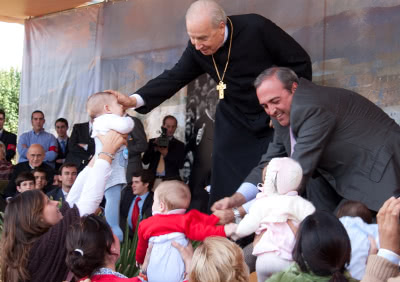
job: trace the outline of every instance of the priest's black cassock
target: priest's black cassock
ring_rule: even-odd
[[[298,76],[311,80],[312,74],[310,58],[303,48],[290,36],[268,19],[256,14],[230,16],[233,27],[232,47],[227,70],[223,80],[226,85],[224,99],[220,100],[216,110],[216,115],[214,137],[210,205],[221,198],[232,195],[248,174],[258,163],[262,154],[266,152],[269,142],[272,141],[273,131],[269,126],[270,118],[259,104],[253,84],[256,77],[264,70],[274,65],[288,67],[294,70]],[[141,113],[147,113],[175,94],[183,87],[202,74],[208,73],[218,84],[219,80],[211,56],[206,56],[196,50],[189,40],[188,45],[179,61],[172,69],[164,71],[161,75],[151,80],[136,92],[144,99],[145,105],[136,110]],[[225,42],[214,55],[215,61],[221,75],[226,64],[232,27],[228,21],[228,36]],[[219,95],[217,90],[214,95]]]

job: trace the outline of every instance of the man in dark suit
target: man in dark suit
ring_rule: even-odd
[[[5,198],[12,197],[16,194],[17,190],[16,189],[16,185],[15,180],[20,173],[26,171],[30,172],[34,169],[39,167],[46,171],[46,178],[48,183],[52,183],[53,179],[54,171],[51,167],[43,162],[45,156],[45,152],[43,148],[40,144],[33,144],[28,148],[27,155],[28,161],[19,163],[15,166],[10,178],[8,185],[5,189],[3,194]]]
[[[71,136],[69,140],[68,149],[69,151],[65,161],[69,163],[74,163],[78,168],[79,173],[88,163],[95,152],[95,146],[94,139],[90,137],[91,133],[91,123],[87,122],[83,123],[75,124],[73,128]]]
[[[53,200],[65,202],[65,200],[67,196],[77,177],[78,172],[77,171],[77,167],[75,164],[71,163],[64,163],[60,168],[60,176],[59,176],[61,183],[61,187],[59,187],[47,193],[47,195],[53,199]]]
[[[214,1],[195,1],[190,7],[186,15],[186,27],[190,40],[186,49],[177,64],[171,69],[165,71],[156,78],[150,81],[129,98],[117,92],[113,92],[118,98],[121,103],[128,107],[136,107],[138,112],[147,113],[175,94],[181,88],[202,74],[207,73],[218,83],[216,94],[220,91],[220,98],[216,111],[213,146],[213,156],[210,204],[226,196],[231,195],[251,170],[258,162],[260,157],[266,150],[274,132],[269,126],[269,117],[260,106],[257,100],[253,82],[256,77],[260,72],[273,65],[286,66],[294,70],[299,76],[311,79],[311,64],[309,56],[297,42],[271,21],[259,15],[254,14],[233,16],[226,17],[225,11]]]
[[[181,169],[183,165],[184,157],[184,144],[173,136],[177,127],[177,121],[175,117],[169,115],[164,117],[162,127],[166,129],[166,137],[168,138],[168,142],[167,146],[163,146],[160,142],[160,138],[154,138],[149,140],[149,144],[147,150],[143,156],[142,160],[144,164],[149,164],[149,168],[156,176],[156,178],[166,178],[179,177],[179,169]]]
[[[135,173],[140,173],[143,169],[142,165],[141,154],[146,151],[148,147],[146,134],[142,123],[139,119],[135,117],[131,117],[134,122],[134,127],[130,134],[129,132],[127,143],[128,155],[128,164],[126,174],[126,178],[128,181],[132,179],[132,175]]]
[[[127,223],[129,226],[129,237],[132,238],[134,230],[133,231],[132,217],[134,210],[136,201],[139,209],[139,221],[152,215],[153,194],[152,190],[154,182],[154,174],[149,170],[141,170],[143,171],[134,174],[131,179],[131,183],[130,183],[122,190],[120,208],[120,225],[121,229],[125,231]],[[137,198],[140,197],[140,200]]]
[[[269,147],[267,152],[262,158],[259,165],[249,175],[246,180],[248,186],[245,190],[243,185],[232,197],[216,202],[214,207],[232,207],[237,206],[250,199],[245,195],[255,195],[257,189],[255,184],[261,181],[261,169],[274,157],[290,156],[299,162],[303,170],[303,183],[307,198],[311,200],[317,209],[333,211],[344,200],[360,201],[376,212],[390,196],[400,196],[400,127],[380,108],[364,97],[354,92],[344,89],[320,86],[303,79],[299,80],[294,72],[289,69],[276,67],[265,70],[255,81],[258,99],[265,110],[273,119],[275,131],[274,141]]]
[[[9,162],[15,156],[16,152],[16,135],[12,133],[7,131],[3,128],[5,121],[6,116],[4,110],[0,108],[0,141],[4,143],[6,151],[6,158]]]
[[[55,124],[55,128],[57,133],[58,153],[58,154],[55,161],[56,162],[55,166],[55,170],[58,171],[59,169],[65,161],[66,157],[68,153],[68,148],[69,138],[67,134],[68,128],[69,128],[67,119],[62,118],[60,118],[56,120]]]

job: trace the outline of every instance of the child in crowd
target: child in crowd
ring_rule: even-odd
[[[238,245],[225,238],[219,237],[209,237],[205,239],[203,243],[198,246],[194,252],[191,263],[191,267],[186,271],[189,275],[189,281],[192,282],[217,281],[242,282],[249,282],[249,270],[245,262],[243,251]]]
[[[44,191],[44,190],[48,183],[47,182],[47,174],[45,170],[43,168],[37,167],[32,172],[32,173],[35,178],[35,189],[41,190],[45,193],[48,191]]]
[[[264,181],[264,185],[259,185],[260,193],[257,194],[256,200],[250,208],[249,212],[239,224],[235,233],[238,237],[244,237],[253,233],[260,234],[264,232],[260,239],[255,245],[253,251],[253,255],[257,256],[256,265],[256,270],[259,281],[264,281],[274,273],[282,270],[289,266],[293,261],[292,252],[295,242],[295,234],[298,226],[303,219],[315,211],[315,207],[308,201],[299,196],[297,192],[302,179],[302,168],[297,162],[290,158],[274,158],[269,163],[264,171],[265,176]]]
[[[30,172],[24,171],[26,172],[21,172],[17,177],[15,181],[16,183],[16,188],[19,193],[22,193],[26,191],[35,189],[35,179],[34,175]]]
[[[139,264],[143,264],[145,257],[147,248],[149,243],[153,244],[147,269],[142,269],[143,272],[147,272],[149,282],[155,282],[161,281],[178,282],[183,281],[185,276],[185,267],[180,252],[170,244],[174,241],[185,247],[188,243],[188,239],[201,241],[210,236],[221,236],[226,237],[232,235],[236,226],[235,224],[230,224],[223,226],[215,226],[220,219],[214,215],[206,215],[196,210],[192,210],[185,214],[190,202],[191,198],[190,192],[188,186],[180,181],[172,180],[170,181],[162,181],[155,191],[152,210],[153,216],[144,220],[139,224],[138,237],[138,243],[136,253],[136,260]]]
[[[134,124],[132,118],[125,116],[125,111],[122,105],[118,104],[117,98],[112,94],[105,92],[99,92],[89,96],[87,103],[87,111],[90,117],[93,121],[92,133],[91,137],[95,139],[95,159],[100,154],[107,154],[102,151],[102,144],[97,136],[100,135],[105,135],[110,129],[122,134],[127,134],[132,131]],[[119,226],[119,210],[121,190],[126,183],[126,175],[127,159],[128,155],[126,146],[122,146],[112,158],[113,160],[111,165],[112,169],[111,175],[106,184],[105,196],[106,200],[105,211],[105,216],[115,235],[122,241],[123,239],[123,233]]]
[[[363,203],[355,201],[345,201],[339,208],[336,215],[344,226],[350,238],[351,246],[351,259],[348,268],[349,271],[354,278],[361,280],[364,275],[368,256],[372,252],[376,251],[379,246],[378,224],[372,224],[372,213]]]

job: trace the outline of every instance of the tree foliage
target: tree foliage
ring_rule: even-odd
[[[17,134],[18,126],[19,97],[20,91],[20,86],[21,72],[13,68],[9,70],[0,70],[0,108],[4,110],[6,114],[6,121],[4,126],[6,130]]]

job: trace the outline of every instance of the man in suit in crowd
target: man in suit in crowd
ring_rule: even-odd
[[[6,115],[3,109],[0,109],[0,141],[5,145],[6,153],[6,160],[11,161],[11,159],[15,156],[16,152],[16,135],[12,133],[7,131],[3,128],[5,121]]]
[[[55,161],[55,168],[57,172],[59,169],[65,161],[66,157],[68,153],[68,144],[69,138],[67,134],[68,128],[69,128],[67,119],[62,118],[58,118],[55,123],[55,127],[57,134],[58,153],[57,157]]]
[[[286,66],[292,69],[300,76],[311,80],[312,74],[310,58],[303,48],[291,37],[271,21],[259,15],[253,14],[231,16],[227,17],[223,9],[215,1],[194,1],[186,13],[186,27],[190,40],[183,54],[177,64],[172,69],[167,70],[138,90],[130,97],[114,92],[121,103],[128,107],[135,107],[139,113],[147,113],[175,94],[180,89],[202,74],[207,73],[218,83],[216,93],[220,98],[216,111],[214,132],[210,204],[224,197],[231,195],[258,162],[260,157],[266,150],[270,141],[272,141],[273,131],[269,126],[270,118],[263,110],[258,103],[254,87],[252,84],[257,75],[267,68],[273,65]]]
[[[45,155],[44,162],[53,168],[55,167],[55,160],[57,156],[58,149],[57,145],[57,141],[53,134],[46,132],[44,128],[45,120],[44,113],[39,110],[35,110],[31,116],[32,130],[28,132],[23,133],[19,138],[17,147],[19,155],[19,163],[27,161],[27,152],[29,147],[33,144],[40,144],[45,151]]]
[[[179,169],[181,169],[183,165],[184,157],[184,143],[180,141],[173,136],[176,130],[177,126],[177,121],[175,117],[169,115],[164,117],[162,127],[166,129],[166,136],[168,140],[167,146],[161,143],[160,138],[153,138],[149,140],[149,144],[147,150],[143,156],[142,160],[144,164],[149,164],[149,169],[155,174],[158,179],[168,178],[169,179],[173,177],[179,177]]]
[[[71,163],[64,163],[60,168],[60,174],[59,178],[61,182],[61,187],[59,187],[46,194],[53,199],[53,200],[65,202],[65,200],[69,192],[77,177],[78,171],[77,172],[77,167],[75,164]]]
[[[78,168],[79,173],[88,163],[92,157],[95,152],[95,146],[94,139],[90,137],[91,135],[91,128],[92,126],[90,122],[75,124],[72,131],[71,136],[69,140],[68,149],[69,151],[65,161],[69,163],[74,163]]]
[[[290,156],[301,164],[303,171],[303,179],[302,186],[308,199],[320,210],[334,211],[343,200],[351,200],[363,202],[369,209],[377,211],[390,196],[400,196],[400,127],[381,109],[363,96],[349,90],[316,85],[304,79],[299,79],[295,73],[288,68],[272,67],[260,74],[255,83],[260,104],[272,118],[275,130],[274,142],[270,145],[266,154],[262,156],[260,163],[249,175],[246,181],[232,197],[224,199],[214,204],[214,209],[225,209],[238,206],[255,197],[258,190],[255,185],[260,182],[262,169],[272,158]]]
[[[36,168],[39,167],[46,171],[46,178],[48,183],[52,183],[54,171],[53,168],[43,162],[45,158],[45,151],[40,144],[32,144],[27,151],[26,155],[29,161],[19,163],[15,166],[9,182],[3,194],[5,198],[12,197],[16,194],[16,187],[15,180],[20,173],[24,171],[30,172]]]
[[[140,173],[143,169],[142,165],[141,154],[146,151],[148,147],[146,134],[142,123],[139,119],[135,117],[131,117],[134,122],[134,126],[133,130],[129,133],[127,141],[128,157],[128,164],[126,174],[126,178],[128,181],[132,179],[132,175],[135,173]]]
[[[132,238],[134,233],[133,227],[136,223],[138,219],[141,220],[144,218],[150,217],[152,214],[153,194],[152,190],[154,182],[154,175],[152,171],[148,170],[142,170],[142,172],[134,173],[129,184],[122,190],[120,208],[120,225],[121,229],[125,231],[127,222],[129,226],[129,237]],[[136,206],[136,213],[135,210],[135,205]]]

